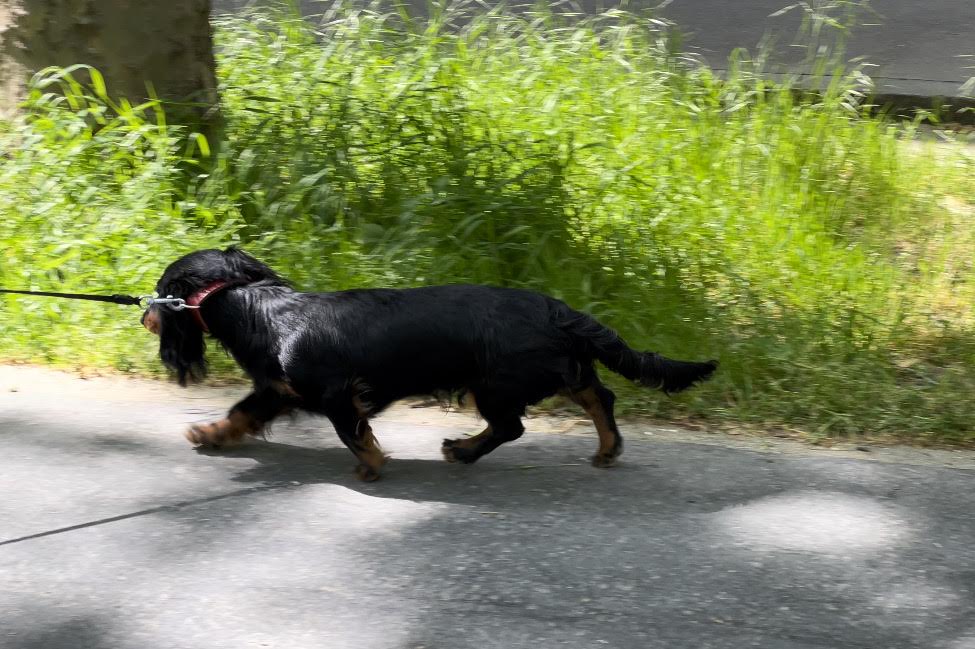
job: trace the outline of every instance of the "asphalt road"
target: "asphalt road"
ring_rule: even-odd
[[[524,437],[472,466],[449,465],[439,459],[439,439],[479,429],[473,418],[432,410],[398,409],[374,427],[393,458],[382,481],[363,485],[353,478],[351,458],[324,423],[303,419],[277,426],[271,438],[222,453],[195,453],[180,436],[185,424],[218,415],[239,390],[178,389],[164,384],[73,379],[34,370],[0,368],[0,646],[4,649],[204,649],[258,647],[334,649],[464,649],[576,647],[663,648],[975,649],[974,457],[970,454],[896,450],[846,453],[628,425],[622,466],[600,471],[585,464],[596,439],[569,419],[535,418]]]
[[[869,3],[870,10],[859,13],[848,43],[848,58],[861,58],[873,65],[867,71],[875,79],[877,92],[886,95],[915,97],[960,96],[960,86],[975,74],[975,2],[967,0],[874,0]],[[767,36],[774,45],[774,60],[793,68],[806,52],[796,46],[808,42],[796,37],[803,12],[794,10],[778,16],[771,15],[796,2],[792,0],[628,0],[626,7],[637,10],[656,8],[657,14],[674,22],[684,35],[684,48],[701,56],[714,68],[724,68],[729,54],[736,48],[745,48],[754,52]],[[254,4],[256,0],[213,0],[214,13],[232,13]],[[609,0],[575,0],[569,5],[590,13],[620,4]],[[307,15],[319,15],[332,3],[319,0],[298,0]],[[426,0],[406,0],[418,12],[426,6]],[[528,0],[509,4],[531,4]],[[491,0],[485,0],[486,5],[497,4]],[[808,2],[813,5],[826,3]]]

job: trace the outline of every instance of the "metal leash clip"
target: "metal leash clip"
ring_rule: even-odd
[[[154,305],[165,305],[176,311],[181,311],[185,309],[199,309],[199,306],[188,305],[183,298],[175,298],[170,295],[163,298],[148,296],[139,296],[140,305],[144,308],[148,308]]]

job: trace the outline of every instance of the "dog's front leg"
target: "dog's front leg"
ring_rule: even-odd
[[[207,424],[193,425],[186,432],[187,439],[194,445],[212,447],[220,447],[238,442],[247,434],[258,435],[271,420],[290,409],[294,404],[294,398],[270,386],[255,391],[233,406],[226,417],[218,421]]]

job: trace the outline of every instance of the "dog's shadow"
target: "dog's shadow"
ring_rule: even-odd
[[[635,453],[631,460],[624,456],[619,465],[608,469],[593,468],[586,458],[592,451],[592,439],[563,437],[559,443],[529,440],[506,445],[472,465],[454,464],[438,458],[401,457],[394,454],[383,469],[381,480],[369,483],[359,481],[354,474],[355,457],[343,446],[301,445],[265,440],[250,440],[239,446],[218,450],[197,449],[217,462],[222,458],[249,458],[255,462],[233,475],[233,481],[260,488],[286,488],[325,484],[340,486],[371,497],[465,505],[497,511],[557,510],[604,517],[609,509],[619,514],[644,516],[651,513],[711,512],[780,491],[782,486],[762,480],[739,480],[687,469],[706,466],[727,452],[711,446],[679,444],[677,449],[666,443],[655,444],[653,457]],[[768,460],[758,453],[749,461],[764,473],[769,468]]]
[[[492,507],[546,501],[572,501],[574,507],[604,509],[606,498],[615,497],[622,490],[637,493],[665,487],[646,474],[649,468],[624,465],[608,470],[594,468],[578,456],[582,449],[570,457],[543,445],[526,444],[495,453],[474,465],[452,464],[439,459],[391,458],[383,470],[383,476],[379,481],[368,483],[358,481],[353,470],[357,460],[343,447],[307,447],[272,441],[250,440],[242,445],[221,449],[198,448],[195,452],[215,458],[250,458],[256,463],[233,476],[235,482],[283,487],[322,484],[337,485],[374,497]]]

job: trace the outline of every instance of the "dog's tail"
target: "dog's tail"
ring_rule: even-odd
[[[710,377],[718,366],[718,361],[694,362],[668,359],[654,352],[640,352],[633,349],[612,329],[603,325],[590,316],[561,305],[555,317],[557,326],[571,336],[576,344],[585,355],[599,360],[611,370],[637,383],[669,393],[676,393]]]

